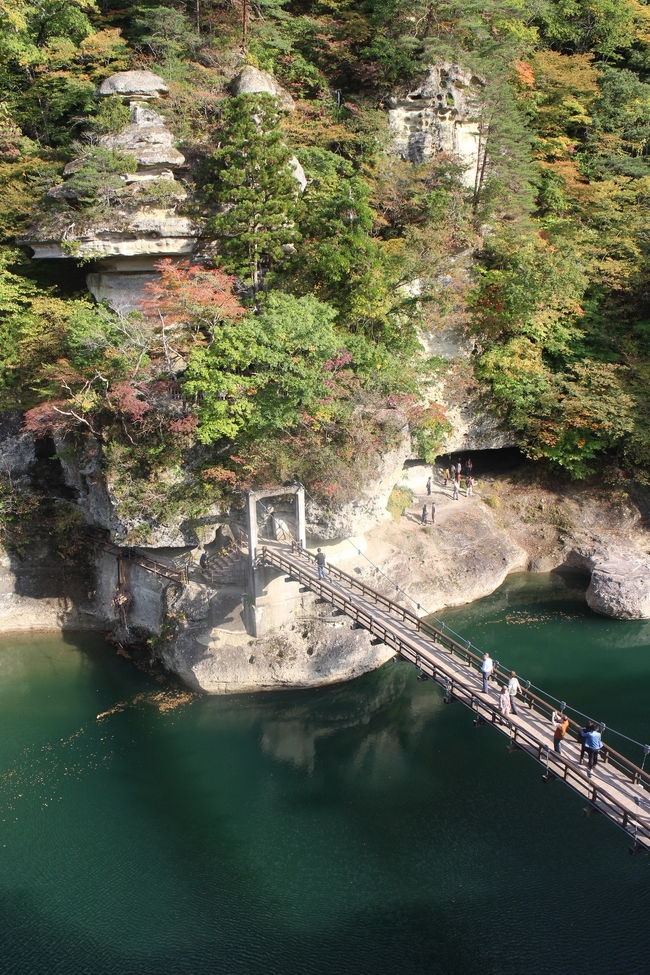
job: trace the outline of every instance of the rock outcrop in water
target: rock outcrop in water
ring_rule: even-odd
[[[601,614],[623,620],[630,619],[650,619],[650,560],[633,557],[597,564],[593,570],[586,596],[587,602],[591,609]]]

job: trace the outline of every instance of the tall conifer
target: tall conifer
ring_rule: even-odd
[[[268,271],[285,257],[299,236],[294,224],[294,215],[298,185],[292,172],[291,153],[283,140],[279,125],[280,113],[276,98],[268,94],[239,95],[227,103],[222,118],[222,141],[211,157],[212,184],[207,188],[207,195],[219,206],[219,212],[211,219],[209,228],[217,239],[223,267],[251,282],[254,293],[259,290]]]

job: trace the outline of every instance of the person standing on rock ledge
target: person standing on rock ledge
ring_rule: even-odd
[[[320,548],[317,548],[316,561],[318,579],[322,580],[326,579],[326,574],[325,569],[326,563],[326,559],[324,554]]]
[[[421,516],[421,520],[422,524],[427,524],[428,519],[427,506],[428,505],[424,504],[422,510]]]
[[[454,477],[453,486],[453,491],[452,500],[459,500],[460,494],[460,488],[459,479],[456,477]]]
[[[429,476],[426,483],[426,494],[430,496],[432,492],[432,478],[433,477]]]
[[[483,693],[488,694],[488,681],[493,671],[493,663],[492,659],[487,652],[484,653],[481,665],[481,671],[483,687]]]

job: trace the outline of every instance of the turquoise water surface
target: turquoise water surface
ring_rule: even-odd
[[[82,975],[243,973],[444,973],[448,975],[582,975],[648,975],[649,962],[650,858],[628,856],[628,838],[603,819],[582,815],[583,802],[557,782],[543,783],[539,767],[521,753],[510,754],[492,728],[474,728],[470,713],[459,704],[445,705],[436,685],[417,681],[414,668],[397,662],[350,684],[314,691],[202,699],[161,711],[161,685],[136,671],[96,636],[5,637],[0,651],[1,973]],[[576,585],[558,577],[515,577],[490,598],[443,615],[447,623],[524,675],[575,706],[645,742],[650,736],[647,700],[650,683],[650,624],[613,622],[590,614]]]

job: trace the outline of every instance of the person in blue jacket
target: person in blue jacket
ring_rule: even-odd
[[[586,732],[584,736],[584,742],[588,760],[588,777],[591,778],[592,772],[596,765],[598,760],[598,754],[602,746],[602,738],[598,726],[591,721],[587,726]]]

